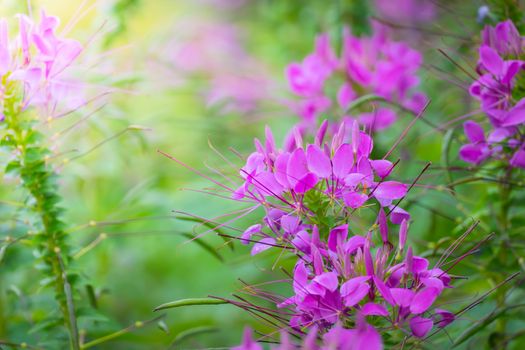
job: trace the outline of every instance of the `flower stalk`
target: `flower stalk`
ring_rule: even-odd
[[[67,273],[67,266],[70,259],[64,224],[60,218],[62,210],[59,206],[60,198],[55,178],[56,174],[47,162],[49,151],[41,142],[42,136],[34,127],[36,121],[29,115],[23,111],[18,96],[16,83],[7,83],[6,96],[9,96],[4,101],[4,137],[1,144],[13,152],[14,158],[6,165],[5,173],[16,173],[21,180],[21,185],[30,195],[30,202],[33,212],[38,216],[41,226],[39,231],[33,238],[45,266],[44,272],[52,278],[56,299],[59,304],[63,322],[69,333],[70,349],[79,350],[79,338],[73,298],[73,289]]]

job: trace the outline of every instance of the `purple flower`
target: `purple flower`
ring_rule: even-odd
[[[234,347],[231,348],[231,350],[263,350],[263,347],[253,340],[252,334],[252,330],[251,329],[247,327],[244,331],[243,339],[241,345]]]
[[[394,200],[400,199],[406,195],[408,188],[406,184],[386,179],[392,172],[393,164],[386,159],[376,160],[370,159],[373,143],[370,136],[360,130],[355,121],[350,129],[351,139],[344,121],[331,140],[325,140],[327,123],[322,124],[315,142],[304,146],[301,134],[297,128],[293,133],[293,138],[286,149],[277,149],[271,131],[267,129],[265,143],[255,139],[256,152],[250,155],[239,173],[245,182],[232,194],[235,199],[252,201],[267,208],[267,216],[261,229],[256,225],[242,235],[244,242],[258,229],[257,236],[262,237],[272,237],[291,242],[297,233],[312,226],[309,200],[315,194],[314,198],[324,198],[328,201],[336,201],[339,205],[353,209],[361,208],[368,201],[375,200],[383,207],[392,206]],[[334,232],[329,241],[330,250],[346,240],[347,236],[336,237]],[[392,212],[391,220],[401,222],[398,217],[406,217],[406,212],[396,206]],[[298,249],[308,251],[308,246],[300,245]],[[382,220],[382,230],[386,230],[385,220]],[[259,246],[254,252],[261,252],[264,248]],[[280,215],[270,218],[270,213]],[[342,226],[333,230],[345,228]]]
[[[419,84],[417,73],[422,63],[422,56],[417,52],[403,43],[392,41],[387,38],[385,28],[375,23],[374,27],[375,31],[373,37],[354,38],[345,28],[341,57],[337,57],[329,42],[329,37],[322,33],[316,40],[316,49],[300,63],[291,63],[286,70],[286,75],[291,91],[302,99],[291,104],[291,108],[300,116],[305,124],[311,128],[323,112],[339,107],[345,113],[352,101],[366,94],[375,94],[389,101],[397,103],[408,109],[419,112],[425,103],[425,96],[415,90]],[[372,113],[362,113],[355,118],[363,125],[375,130],[386,129],[396,121],[397,115],[393,110],[382,107]],[[327,90],[332,81],[344,80],[333,97]]]
[[[81,84],[72,81],[66,71],[76,60],[83,50],[82,45],[77,41],[61,37],[56,34],[56,30],[59,25],[58,17],[48,16],[42,10],[40,23],[35,23],[28,17],[24,15],[19,15],[19,32],[14,40],[9,40],[8,26],[6,20],[0,20],[0,74],[4,82],[10,82],[19,83],[23,89],[23,99],[21,103],[21,108],[38,107],[42,109],[45,116],[52,116],[56,114],[58,106],[64,106],[69,110],[78,108],[83,102]]]
[[[494,27],[486,25],[482,32],[482,44],[491,47],[496,50],[499,55],[517,57],[522,53],[523,45],[523,38],[518,31],[514,24],[510,19],[499,23]]]
[[[499,23],[495,28],[487,26],[482,32],[483,42],[479,49],[479,55],[478,70],[481,76],[470,86],[470,94],[480,102],[482,111],[486,114],[492,128],[487,137],[481,125],[471,120],[464,123],[464,130],[469,142],[461,147],[459,155],[462,160],[476,165],[481,164],[491,158],[503,160],[513,167],[525,168],[521,151],[525,142],[518,131],[525,123],[525,98],[514,96],[520,76],[524,73],[525,61],[515,59],[522,54],[523,39],[512,22],[509,20]]]
[[[332,329],[324,335],[323,340],[324,344],[323,349],[337,349],[360,350],[382,350],[383,348],[381,337],[375,328],[363,322],[355,329],[345,329],[339,326]]]
[[[388,0],[375,0],[374,3],[380,15],[385,18],[400,23],[420,22],[425,23],[433,20],[436,15],[436,4],[431,0],[398,0],[394,1]]]
[[[485,138],[484,131],[480,125],[473,121],[470,120],[464,123],[464,130],[467,137],[470,143],[462,146],[459,152],[460,158],[465,161],[471,163],[475,164],[479,164],[485,160],[490,157],[492,152]]]
[[[425,337],[432,328],[433,326],[433,322],[431,319],[418,316],[417,317],[413,317],[410,321],[410,327],[413,335],[419,338],[421,338]]]

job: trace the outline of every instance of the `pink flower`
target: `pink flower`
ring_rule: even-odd
[[[263,350],[263,347],[253,340],[252,336],[252,332],[250,328],[246,328],[244,331],[244,335],[243,337],[242,344],[238,346],[230,348],[232,349],[230,350]]]
[[[77,108],[84,102],[79,84],[73,82],[67,77],[66,70],[71,66],[81,53],[83,49],[81,44],[77,41],[57,36],[56,31],[59,24],[58,17],[48,16],[42,11],[40,23],[36,24],[25,15],[19,15],[19,32],[14,40],[9,41],[7,24],[5,20],[0,20],[0,73],[5,81],[19,82],[24,89],[22,104],[22,108],[37,107],[43,108],[44,113],[49,116],[53,116],[56,112],[57,106],[66,103],[67,110]]]
[[[467,121],[464,125],[465,133],[470,142],[462,146],[459,153],[460,158],[464,161],[478,165],[491,158],[504,160],[512,167],[518,167],[525,168],[522,152],[525,141],[518,131],[525,123],[525,97],[516,101],[514,94],[519,80],[525,68],[525,61],[513,59],[522,53],[523,39],[512,22],[509,20],[499,23],[495,28],[487,26],[483,31],[483,43],[479,49],[479,55],[478,70],[481,75],[470,87],[470,94],[481,102],[481,108],[488,118],[493,129],[486,139],[484,129],[474,121]]]
[[[353,100],[366,94],[373,94],[400,105],[415,112],[419,112],[427,100],[422,93],[415,91],[420,82],[416,74],[422,63],[421,54],[402,43],[389,40],[384,28],[375,23],[374,28],[375,32],[373,36],[360,38],[354,37],[345,28],[341,57],[337,57],[330,45],[329,38],[325,33],[317,37],[315,51],[309,55],[300,63],[291,63],[286,70],[286,76],[292,92],[301,98],[297,103],[291,103],[292,108],[308,126],[314,125],[321,114],[330,111],[344,115]],[[375,130],[386,129],[396,121],[397,115],[393,110],[382,107],[374,113],[365,112],[358,116],[359,122]],[[327,88],[333,81],[344,81],[339,87],[335,96],[331,95]],[[343,112],[335,110],[338,106]]]

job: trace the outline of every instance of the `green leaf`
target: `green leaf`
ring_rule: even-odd
[[[18,172],[20,168],[21,167],[20,162],[15,160],[8,163],[5,169],[5,173],[8,174],[14,173],[18,173]]]
[[[8,245],[2,245],[4,246],[0,247],[0,263],[1,263],[5,255],[5,253],[7,249]]]
[[[224,260],[222,256],[211,246],[200,238],[197,238],[192,235],[188,233],[184,233],[183,236],[186,237],[197,244],[212,255],[213,256],[219,260],[219,261],[224,262]]]
[[[445,170],[447,177],[447,181],[452,184],[453,179],[449,167],[450,162],[449,157],[451,143],[453,138],[454,130],[453,128],[448,130],[447,131],[444,136],[442,145],[441,160],[442,165],[445,169]]]
[[[189,338],[206,333],[216,332],[220,330],[216,327],[208,326],[200,326],[202,327],[197,327],[183,331],[177,334],[177,335],[174,339],[170,347],[170,348],[174,348],[181,343]]]
[[[225,237],[223,232],[221,229],[217,228],[217,225],[211,222],[206,221],[203,219],[198,218],[194,217],[180,216],[176,216],[176,218],[180,220],[199,223],[208,228],[211,230],[215,231],[226,243],[230,248],[233,252],[234,248],[233,243],[229,238]]]
[[[201,305],[211,305],[228,304],[228,302],[224,300],[213,298],[190,298],[188,299],[184,299],[178,300],[171,302],[166,303],[156,307],[153,311],[157,311],[166,309],[182,307],[186,306]]]
[[[493,322],[506,313],[514,308],[525,307],[525,304],[521,304],[519,305],[515,305],[509,306],[502,308],[496,310],[480,321],[467,329],[453,342],[453,347],[457,347],[472,337],[480,332],[488,326]]]

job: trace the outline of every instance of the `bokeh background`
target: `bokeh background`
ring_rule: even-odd
[[[402,160],[397,177],[410,182],[429,161],[434,169],[424,176],[423,185],[416,187],[406,203],[414,218],[410,236],[422,255],[438,248],[427,244],[438,236],[442,244],[464,232],[487,194],[473,186],[453,196],[441,187],[453,176],[439,167],[456,164],[457,136],[446,133],[461,124],[446,123],[473,109],[465,89],[470,79],[439,51],[440,47],[463,64],[475,64],[468,56],[480,27],[475,21],[480,2],[441,1],[428,13],[409,14],[410,22],[402,14],[379,12],[370,1],[368,9],[354,7],[351,2],[339,1],[147,0],[31,0],[32,12],[42,9],[61,18],[63,28],[73,21],[70,35],[85,43],[84,73],[90,76],[94,96],[108,92],[80,112],[50,124],[49,135],[75,123],[75,129],[52,144],[60,155],[57,165],[61,176],[61,189],[73,243],[79,248],[75,264],[96,291],[98,312],[84,314],[82,323],[95,325],[91,338],[158,317],[152,310],[163,303],[177,299],[212,295],[230,297],[233,290],[242,293],[242,280],[252,284],[285,278],[283,272],[271,268],[278,257],[269,252],[251,259],[248,248],[235,242],[233,250],[210,229],[181,218],[186,213],[223,222],[238,216],[239,203],[197,191],[213,187],[211,182],[157,152],[161,151],[216,179],[213,168],[233,175],[245,156],[251,152],[253,137],[263,137],[265,124],[271,125],[279,141],[298,120],[286,105],[292,99],[284,75],[285,66],[311,52],[316,34],[327,31],[336,39],[345,24],[357,32],[366,30],[362,23],[371,15],[391,23],[395,36],[406,40],[426,55],[421,84],[432,100],[423,122],[416,123],[393,156]],[[161,323],[154,322],[103,345],[99,349],[167,349],[177,338],[179,348],[213,348],[238,344],[244,324],[259,324],[249,314],[230,305],[170,309]],[[2,310],[14,306],[27,309],[37,321],[39,307],[43,315],[52,297],[23,299],[36,291],[31,279],[37,272],[22,272],[12,268],[0,271],[3,292],[0,302],[0,338],[17,320],[2,318]],[[387,133],[378,135],[376,153],[384,153],[413,119],[408,116]],[[461,305],[490,287],[486,281],[480,280],[461,287],[463,299],[448,301]],[[25,0],[4,0],[0,9],[2,16],[28,11]],[[29,253],[12,249],[4,259],[8,267],[26,263]],[[21,329],[16,342],[36,340],[39,334]],[[484,304],[466,317],[466,324],[488,310]],[[235,229],[249,226],[249,216],[230,223]],[[180,337],[204,326],[212,327],[215,331]],[[450,159],[444,155],[443,143],[450,137]],[[285,287],[278,285],[270,287],[282,294],[290,293]],[[225,234],[238,235],[236,230],[224,227]],[[199,243],[188,238],[199,232]],[[462,206],[457,206],[457,196],[461,197]],[[1,225],[10,225],[7,217]],[[469,273],[468,263],[462,272]]]

